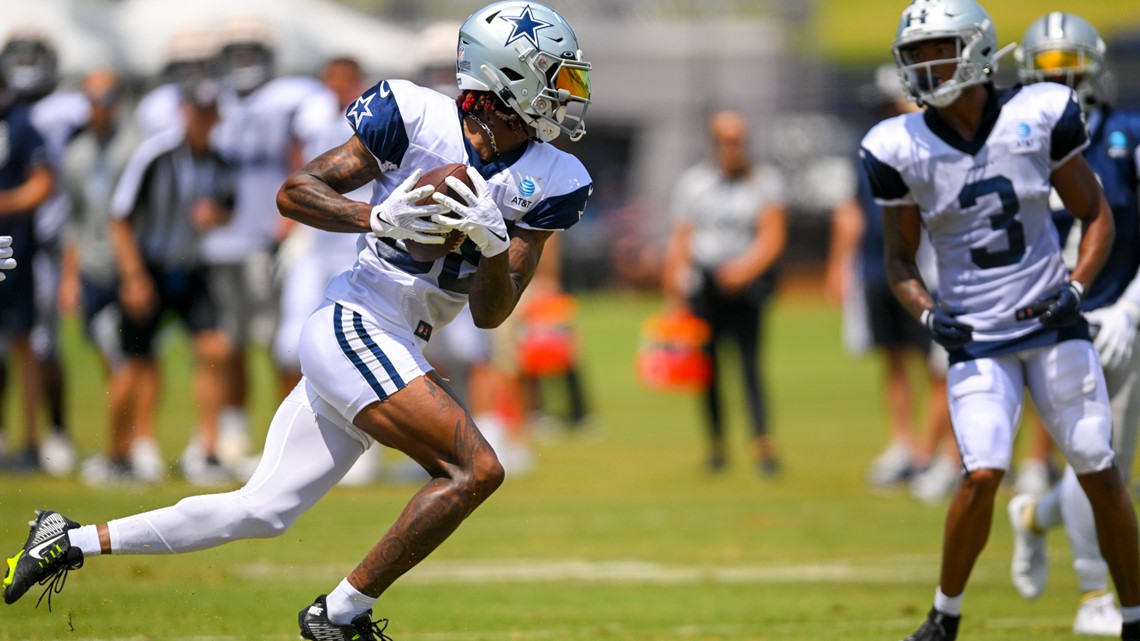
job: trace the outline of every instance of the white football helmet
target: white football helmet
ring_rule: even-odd
[[[1051,12],[1033,22],[1027,30],[1016,55],[1020,80],[1026,84],[1044,81],[1060,82],[1075,90],[1080,98],[1082,106],[1086,108],[1105,101],[1104,83],[1106,46],[1096,30],[1088,21],[1074,14],[1065,12]]]
[[[242,15],[232,19],[224,25],[221,31],[221,49],[219,55],[222,78],[240,95],[247,95],[272,78],[274,73],[274,46],[270,26],[262,17],[254,15]]]
[[[996,30],[987,12],[974,0],[915,0],[903,11],[892,49],[906,93],[914,101],[936,107],[945,107],[956,101],[964,87],[989,82],[997,68],[998,59],[1016,45],[1012,44],[999,51],[997,47]],[[956,58],[919,62],[915,62],[909,48],[923,41],[952,39],[957,46]],[[933,73],[933,67],[956,63],[956,71],[950,79],[939,82]]]
[[[492,3],[473,13],[460,27],[456,66],[458,86],[462,90],[492,91],[529,125],[533,127],[541,140],[552,141],[564,132],[574,141],[585,135],[585,113],[590,100],[590,63],[584,61],[573,29],[559,13],[539,3],[515,0]]]

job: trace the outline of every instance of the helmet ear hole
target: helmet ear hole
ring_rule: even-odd
[[[507,78],[513,82],[524,80],[524,76],[512,69],[504,67],[500,67],[500,72]]]

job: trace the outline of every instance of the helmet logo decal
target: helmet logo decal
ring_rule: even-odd
[[[498,16],[504,20],[512,23],[512,31],[504,45],[508,45],[520,39],[526,39],[535,49],[540,48],[537,41],[537,31],[554,26],[553,24],[535,18],[532,14],[531,7],[526,5],[519,16]]]
[[[354,120],[354,128],[359,130],[361,122],[364,118],[369,117],[373,115],[369,107],[370,103],[376,94],[374,93],[359,97],[346,115]]]

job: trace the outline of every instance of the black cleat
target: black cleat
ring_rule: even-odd
[[[1140,622],[1129,622],[1122,625],[1121,639],[1124,641],[1140,641]]]
[[[21,551],[7,560],[7,573],[2,583],[4,600],[8,604],[13,604],[19,599],[35,584],[48,585],[37,604],[47,595],[49,611],[51,607],[51,592],[58,593],[62,591],[69,571],[79,569],[83,564],[83,556],[80,550],[71,546],[67,535],[68,531],[79,527],[78,523],[72,521],[53,511],[36,510],[37,518],[31,522],[29,535]]]
[[[300,611],[298,616],[301,638],[312,641],[393,641],[383,633],[388,623],[387,619],[371,621],[371,609],[355,617],[349,625],[340,625],[332,623],[328,618],[326,600],[326,595],[320,595],[313,603]]]
[[[955,641],[961,616],[951,616],[940,612],[933,608],[929,612],[927,619],[916,632],[902,641]]]

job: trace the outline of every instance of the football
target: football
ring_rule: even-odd
[[[465,202],[464,198],[449,188],[445,181],[447,177],[454,176],[474,190],[474,185],[467,173],[467,166],[460,163],[448,163],[426,171],[415,186],[417,188],[428,185],[434,186],[437,192],[443,193],[461,202]],[[457,230],[453,230],[447,236],[444,242],[440,244],[429,244],[421,243],[411,240],[405,240],[404,244],[409,254],[414,260],[422,262],[433,262],[457,249],[466,238],[465,234]],[[435,204],[430,196],[416,203],[420,205]]]

